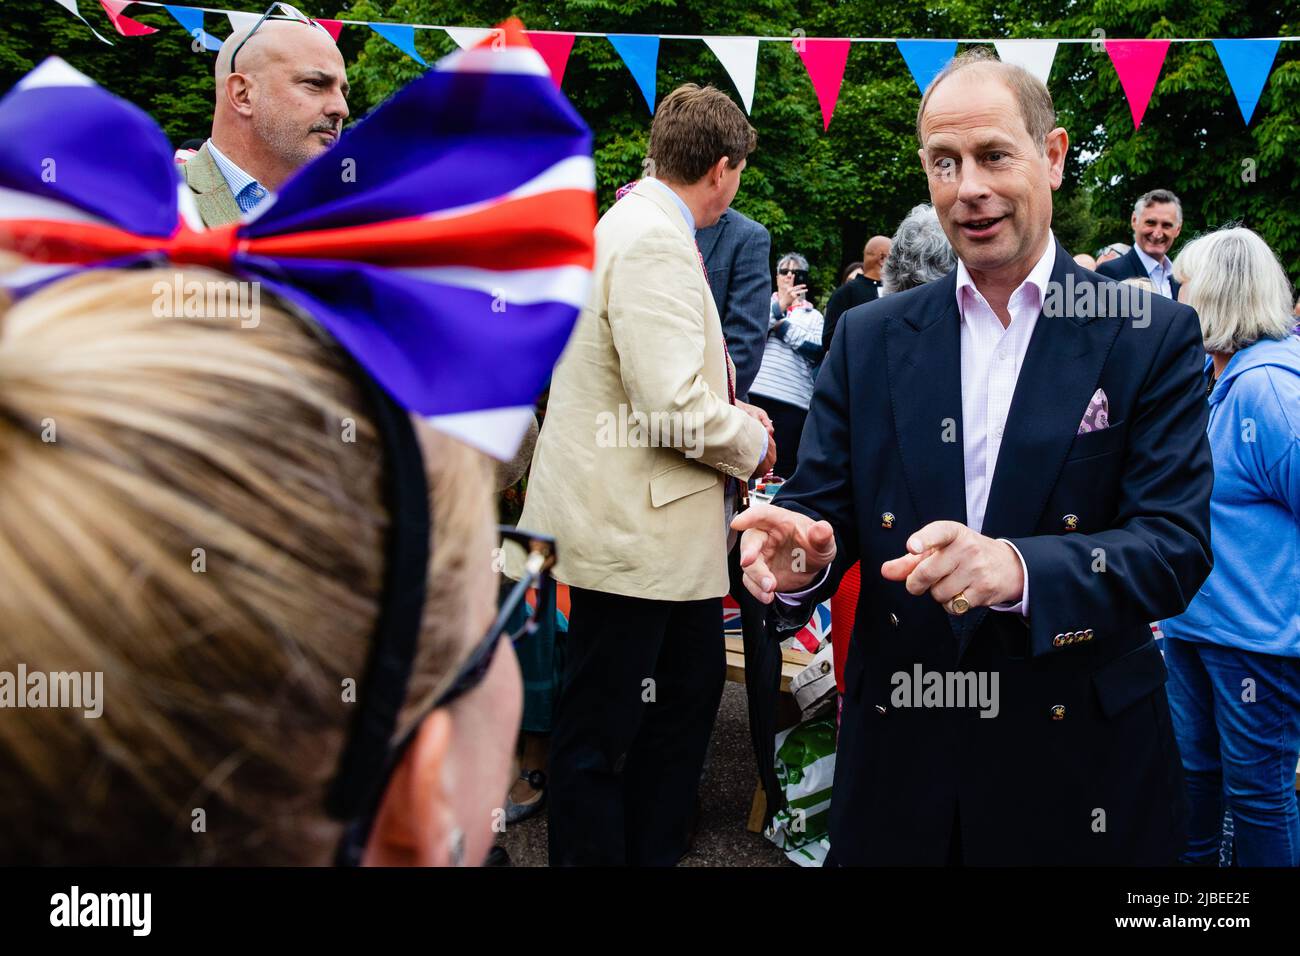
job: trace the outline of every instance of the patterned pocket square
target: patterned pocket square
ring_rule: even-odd
[[[1104,390],[1099,388],[1092,396],[1078,428],[1077,434],[1083,434],[1109,428],[1108,400]]]

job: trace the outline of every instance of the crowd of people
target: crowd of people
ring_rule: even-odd
[[[0,725],[4,855],[20,862],[481,865],[502,825],[546,809],[552,865],[674,865],[687,853],[725,673],[722,596],[740,604],[748,666],[844,587],[857,595],[833,626],[841,704],[827,865],[1214,863],[1229,809],[1240,865],[1300,866],[1296,773],[1300,750],[1300,307],[1278,258],[1253,230],[1209,225],[1177,251],[1184,210],[1172,190],[1152,189],[1134,203],[1131,241],[1072,257],[1051,233],[1052,203],[1070,143],[1041,81],[975,50],[951,61],[925,90],[916,124],[931,199],[870,238],[821,312],[810,294],[810,261],[796,249],[772,258],[768,230],[730,208],[758,139],[742,110],[720,90],[685,84],[657,105],[648,142],[654,173],[625,188],[598,223],[592,292],[552,378],[540,430],[503,466],[404,411],[301,311],[272,301],[252,331],[219,316],[175,322],[152,309],[157,279],[221,277],[197,266],[82,273],[0,307],[0,605],[6,616],[0,665],[39,660],[130,688],[98,722],[46,707],[4,712]],[[235,33],[218,53],[212,136],[176,157],[206,227],[236,223],[337,140],[348,112],[345,64],[326,31],[296,20],[265,20]],[[409,687],[382,702],[397,730],[374,757],[348,688],[400,658],[396,621],[414,616]],[[894,676],[999,674],[997,719],[945,697],[920,707],[894,693]],[[674,417],[670,441],[611,443],[597,438],[601,417],[625,409]],[[538,618],[560,617],[545,596],[548,576],[568,587],[562,659],[529,648]],[[497,531],[494,495],[528,473],[520,531]],[[750,503],[750,484],[776,475],[785,481],[771,504]],[[1064,285],[1090,294],[1052,315],[1045,304]],[[548,714],[526,716],[524,687],[541,684]],[[777,689],[753,687],[750,708],[771,708]],[[352,422],[355,441],[338,441],[337,422]]]
[[[735,192],[747,155],[742,116],[720,92],[686,86],[667,96],[655,118],[650,147],[658,175],[627,191],[601,223],[619,238],[602,247],[597,285],[613,290],[630,281],[638,294],[592,302],[555,377],[522,520],[561,538],[583,524],[600,522],[556,568],[575,596],[554,740],[563,749],[549,776],[552,863],[658,863],[678,860],[690,843],[692,803],[721,682],[721,648],[675,616],[698,611],[701,554],[718,570],[729,550],[729,593],[741,605],[747,648],[802,624],[813,605],[846,587],[856,598],[833,619],[842,712],[828,862],[1214,862],[1229,806],[1241,865],[1300,865],[1295,783],[1300,741],[1298,560],[1300,494],[1293,482],[1300,403],[1300,350],[1288,277],[1262,239],[1241,226],[1205,232],[1172,257],[1184,220],[1174,192],[1155,188],[1135,200],[1131,240],[1069,258],[1050,235],[1050,200],[1068,138],[1053,126],[1049,95],[1028,75],[972,56],[953,63],[929,89],[960,69],[982,87],[929,134],[925,103],[919,124],[934,203],[916,206],[890,236],[872,236],[821,314],[809,297],[809,260],[797,250],[778,255],[765,323],[753,320],[770,277],[734,275],[700,242],[700,270],[681,234],[706,235]],[[981,659],[1025,698],[1066,700],[1043,710],[1083,726],[1072,761],[1093,765],[1073,819],[995,804],[1011,790],[1039,792],[1084,778],[1079,766],[1014,766],[1019,747],[1051,747],[1029,715],[1004,716],[1012,730],[971,738],[976,760],[949,750],[971,727],[883,722],[882,678],[921,659],[951,667]],[[1078,365],[1080,343],[1034,353],[1034,314],[1073,264],[1073,282],[1132,285],[1129,335],[1090,331],[1115,343],[1073,386],[1082,399],[1074,410],[1051,363]],[[705,430],[703,460],[645,452],[628,477],[585,438],[592,410],[624,398],[698,416]],[[740,478],[786,481],[773,507],[755,506],[727,524],[747,535],[722,544],[704,516],[737,512]],[[928,449],[906,407],[945,389],[952,404],[930,406],[966,426]],[[757,373],[702,393],[685,385],[717,377],[719,326],[731,354],[761,355]],[[869,548],[884,567],[864,583],[859,556],[911,506],[913,540]],[[980,116],[1001,107],[998,150],[990,160],[955,114]],[[1068,433],[1032,435],[1035,402],[1076,415]],[[947,613],[902,615],[894,583]],[[689,357],[664,338],[689,318],[698,343]],[[690,116],[695,162],[685,165],[671,136]],[[645,765],[671,769],[646,803]],[[980,792],[973,775],[1007,770],[996,792]],[[1226,688],[1248,678],[1257,695],[1244,707]],[[654,363],[662,392],[639,392],[645,364]],[[1092,806],[1111,808],[1112,830],[1090,828]],[[631,251],[671,244],[678,252],[652,261]],[[1234,386],[1252,411],[1218,409]],[[609,512],[608,500],[635,502],[648,475],[649,501]],[[625,323],[654,328],[654,343],[619,330]],[[914,341],[896,329],[899,321],[934,332]],[[903,619],[915,620],[906,651],[896,646]],[[1045,497],[1058,503],[1032,515],[1016,509]],[[863,339],[834,350],[845,323]],[[1150,640],[1152,619],[1163,621],[1163,651]],[[1041,176],[1030,189],[1020,168],[1038,163]],[[881,389],[896,374],[916,391]],[[744,243],[770,245],[752,223]],[[1041,389],[1021,399],[1023,372]],[[965,474],[964,495],[940,499]],[[673,302],[640,290],[674,288]],[[716,621],[721,581],[705,616]],[[659,692],[649,701],[639,692],[648,678]],[[995,521],[1002,539],[977,534]],[[928,302],[904,295],[924,286]]]

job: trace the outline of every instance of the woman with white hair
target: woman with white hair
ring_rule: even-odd
[[[1170,703],[1191,802],[1190,833],[1184,863],[1216,863],[1224,795],[1234,818],[1237,860],[1240,865],[1300,866],[1300,812],[1296,803],[1295,774],[1300,745],[1300,338],[1291,335],[1290,283],[1273,253],[1259,236],[1246,228],[1225,228],[1189,242],[1174,264],[1174,275],[1182,284],[1178,299],[1195,308],[1200,318],[1210,375],[1208,432],[1216,470],[1211,509],[1214,570],[1183,615],[1163,623]]]

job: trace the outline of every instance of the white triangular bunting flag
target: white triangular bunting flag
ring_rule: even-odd
[[[705,37],[704,41],[723,65],[736,87],[742,99],[747,113],[751,113],[755,86],[756,64],[759,46],[759,39],[752,37]]]
[[[255,13],[228,11],[227,15],[232,27],[232,31],[236,33],[252,28],[261,18],[261,14]]]
[[[1055,40],[1008,40],[993,42],[999,58],[1004,62],[1020,66],[1042,81],[1046,86],[1051,70],[1058,44]]]
[[[101,35],[79,11],[77,0],[54,0],[60,5],[86,24],[96,38],[109,45],[114,45],[112,41]]]
[[[446,32],[457,44],[462,50],[471,48],[493,33],[493,29],[487,28],[455,27],[445,27]]]

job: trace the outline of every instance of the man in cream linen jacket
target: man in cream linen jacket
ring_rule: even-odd
[[[554,375],[520,525],[558,539],[557,578],[570,586],[571,610],[564,684],[558,704],[550,758],[550,856],[552,864],[673,865],[684,852],[701,768],[725,677],[725,656],[720,627],[721,597],[727,590],[728,517],[739,484],[770,465],[776,449],[761,411],[733,400],[734,379],[716,306],[694,241],[694,229],[714,223],[733,199],[756,135],[737,105],[717,89],[688,84],[664,98],[653,122],[648,151],[654,176],[642,180],[601,218],[598,228],[593,292]]]

